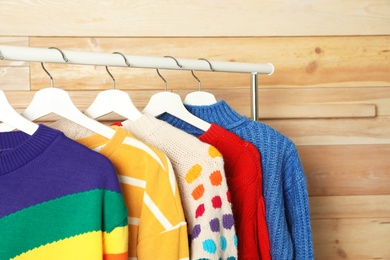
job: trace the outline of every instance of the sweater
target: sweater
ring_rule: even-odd
[[[188,223],[188,230],[190,238],[190,253],[191,259],[214,259],[237,260],[237,238],[235,230],[230,194],[227,186],[224,168],[224,162],[221,153],[214,147],[201,141],[194,137],[168,124],[149,115],[144,115],[134,121],[128,120],[122,123],[124,128],[128,130],[142,140],[160,149],[171,159],[179,187],[184,209],[185,216]]]
[[[51,125],[62,130],[71,138],[78,136],[77,142],[97,151],[108,158],[114,165],[118,175],[123,195],[128,211],[128,217],[129,241],[128,245],[129,259],[151,259],[160,260],[189,259],[189,249],[187,235],[187,228],[177,184],[170,160],[159,150],[142,142],[123,129],[114,126],[115,132],[114,136],[109,140],[102,136],[95,134],[81,138],[85,134],[90,134],[90,131],[68,120],[59,120]]]
[[[265,208],[264,199],[262,193],[262,175],[260,159],[260,155],[257,149],[252,143],[245,141],[236,135],[213,123],[210,128],[199,137],[199,139],[216,147],[222,153],[224,160],[225,173],[227,178],[227,182],[231,195],[235,225],[238,237],[238,259],[245,260],[267,259],[270,260],[270,248],[268,232],[265,216]]]
[[[261,155],[261,161],[263,177],[263,194],[266,206],[266,216],[271,248],[271,258],[275,260],[295,259],[305,260],[314,258],[307,186],[306,179],[296,147],[292,141],[269,126],[260,122],[251,120],[238,114],[225,101],[221,100],[210,106],[185,106],[193,114],[208,122],[212,122],[236,134],[243,139],[252,143],[256,146]],[[202,131],[166,113],[159,118],[187,132],[197,136],[201,135]]]
[[[60,259],[81,259],[127,259],[127,212],[113,164],[106,158],[71,140],[58,131],[40,124],[35,133],[30,136],[20,131],[0,133],[0,259]]]

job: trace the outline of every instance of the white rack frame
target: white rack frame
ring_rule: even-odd
[[[38,62],[60,63],[84,65],[109,66],[126,67],[124,59],[121,55],[110,53],[85,52],[65,50],[61,50],[68,61],[64,60],[60,52],[56,49],[0,45],[0,59],[7,60]],[[214,72],[251,73],[251,116],[252,120],[257,120],[258,106],[257,96],[258,94],[258,74],[262,74],[271,75],[274,71],[274,66],[270,63],[262,64],[235,62],[230,62],[209,60]],[[175,58],[177,60],[165,57],[134,56],[124,55],[130,64],[130,67],[137,68],[149,68],[158,69],[181,70],[210,71],[210,65],[203,60]],[[177,66],[176,60],[181,66]]]

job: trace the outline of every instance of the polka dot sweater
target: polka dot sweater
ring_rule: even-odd
[[[149,115],[144,115],[135,121],[126,121],[122,123],[123,127],[145,142],[156,147],[164,152],[171,160],[178,183],[186,220],[188,224],[188,230],[190,237],[190,258],[199,260],[216,259],[237,260],[237,239],[232,211],[232,207],[224,170],[224,164],[223,157],[217,149],[178,129]]]

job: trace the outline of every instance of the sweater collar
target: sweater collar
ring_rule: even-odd
[[[131,120],[127,120],[122,122],[122,126],[127,130],[132,133],[139,138],[139,139],[144,140],[148,138],[148,136],[153,135],[161,131],[161,128],[164,127],[165,122],[161,121],[150,115],[146,114],[142,114],[139,118],[133,121]]]
[[[17,169],[28,163],[41,154],[54,142],[57,137],[62,134],[61,132],[48,127],[42,124],[41,123],[35,133],[31,136],[21,131],[8,132],[0,133],[0,176],[4,175]]]
[[[110,127],[116,131],[110,140],[105,137],[95,133],[89,136],[82,138],[76,139],[77,142],[91,149],[100,153],[108,158],[110,158],[115,151],[120,147],[127,136],[132,137],[132,135],[125,130],[117,126],[112,126]]]
[[[210,123],[214,123],[228,130],[230,130],[240,125],[249,119],[239,114],[230,107],[224,100],[221,100],[216,103],[211,105],[203,106],[197,106],[185,105],[186,109],[191,113],[200,118]],[[170,124],[184,130],[189,133],[193,134],[197,136],[201,135],[203,132],[180,119],[166,113],[158,117],[158,118],[169,123]]]

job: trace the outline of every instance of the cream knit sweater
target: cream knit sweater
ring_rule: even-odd
[[[237,259],[237,238],[235,229],[229,190],[226,181],[223,158],[219,151],[214,147],[201,141],[195,137],[188,134],[168,124],[149,115],[144,115],[135,121],[126,121],[122,123],[123,127],[132,133],[138,138],[156,147],[165,153],[171,161],[176,175],[188,228],[191,237],[190,248],[190,255],[191,259],[224,259],[233,260]]]

